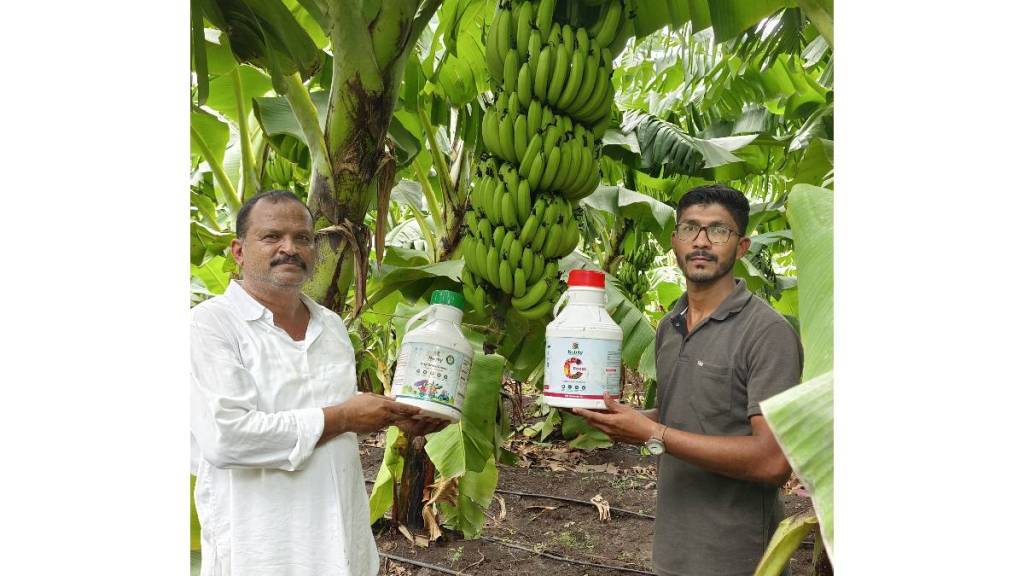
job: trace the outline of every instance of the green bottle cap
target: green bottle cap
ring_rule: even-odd
[[[434,290],[430,299],[430,304],[443,304],[452,306],[464,311],[465,300],[462,294],[454,291],[446,290]]]

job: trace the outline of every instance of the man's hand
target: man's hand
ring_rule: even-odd
[[[398,402],[380,395],[371,393],[356,394],[341,404],[325,408],[325,437],[330,430],[334,435],[345,432],[367,433],[379,430],[393,424],[409,419],[421,412],[419,408]]]
[[[609,435],[613,440],[631,444],[642,444],[655,435],[660,425],[646,416],[642,412],[613,400],[606,391],[604,398],[607,409],[606,412],[593,411],[580,408],[574,408],[573,413],[583,417],[593,426]]]
[[[401,420],[395,423],[407,438],[411,439],[418,436],[422,436],[442,429],[452,422],[444,419],[423,416],[417,419],[411,418]]]

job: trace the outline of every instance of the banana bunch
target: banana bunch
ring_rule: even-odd
[[[573,212],[573,204],[593,192],[600,180],[600,138],[612,117],[614,91],[611,81],[615,43],[625,22],[623,0],[605,0],[601,15],[591,28],[577,27],[553,21],[558,0],[500,0],[485,39],[485,57],[495,97],[483,114],[481,134],[484,150],[470,189],[471,210],[464,216],[468,233],[462,240],[464,292],[469,303],[483,312],[490,296],[508,298],[512,310],[525,319],[539,319],[549,314],[562,289],[557,262],[575,249],[581,237]]]
[[[541,0],[537,2],[499,2],[497,15],[485,41],[485,56],[491,76],[506,90],[518,90],[520,102],[528,102],[534,98],[595,129],[601,135],[611,119],[614,91],[611,82],[614,53],[610,48],[618,36],[629,37],[619,32],[629,30],[624,24],[622,0],[613,0],[605,5],[603,15],[590,30],[552,22],[556,0]]]
[[[309,150],[305,143],[294,137],[287,134],[272,136],[271,143],[278,153],[280,157],[288,161],[301,167],[308,167],[310,156]]]
[[[510,163],[517,164],[519,176],[528,180],[530,189],[535,192],[560,191],[570,201],[581,199],[593,191],[599,180],[597,143],[593,132],[566,116],[554,114],[550,108],[533,99],[525,110],[521,108],[517,91],[509,94],[501,93],[494,106],[484,112],[482,131],[483,144],[490,153]]]
[[[649,233],[637,231],[635,226],[629,228],[625,235],[622,245],[624,258],[615,273],[628,297],[639,307],[643,307],[643,300],[644,296],[650,288],[650,281],[645,272],[651,268],[658,254]]]
[[[277,154],[270,154],[266,162],[265,169],[265,175],[269,180],[270,183],[280,187],[287,187],[291,182],[294,176],[292,163],[286,160]]]

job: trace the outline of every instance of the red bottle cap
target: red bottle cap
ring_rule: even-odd
[[[605,276],[603,272],[591,270],[575,269],[570,271],[568,278],[568,287],[588,287],[604,289],[605,285]]]

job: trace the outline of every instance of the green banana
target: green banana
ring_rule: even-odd
[[[534,202],[532,210],[532,214],[536,216],[538,220],[538,224],[542,223],[548,204],[547,197],[543,196],[538,196]]]
[[[518,268],[523,254],[523,247],[522,243],[518,237],[513,236],[513,238],[508,251],[508,259],[510,266],[514,269]]]
[[[611,80],[610,75],[603,64],[599,69],[595,88],[588,102],[577,112],[576,116],[580,118],[584,118],[588,117],[604,102],[605,94],[611,87]]]
[[[531,190],[538,190],[541,178],[544,170],[545,162],[545,156],[542,151],[536,153],[530,165],[529,173],[527,177]]]
[[[593,45],[604,48],[611,44],[619,30],[620,18],[624,9],[620,0],[613,0],[611,4],[608,6],[608,10],[604,17],[600,28],[593,38]]]
[[[528,219],[531,207],[531,190],[527,179],[521,179],[517,188],[516,199],[516,219],[519,226],[525,225],[526,220]]]
[[[511,11],[507,6],[501,10],[501,17],[498,21],[497,32],[497,39],[496,39],[498,55],[504,59],[509,50],[509,46],[511,27]]]
[[[502,260],[499,265],[499,279],[500,287],[503,292],[511,294],[513,291],[513,281],[512,272],[508,260]]]
[[[528,51],[529,57],[527,62],[529,66],[531,76],[536,77],[537,67],[542,49],[543,45],[543,41],[538,30],[533,29],[530,34]]]
[[[525,271],[521,268],[515,268],[513,275],[513,289],[512,293],[513,297],[522,297],[526,291],[526,278]]]
[[[549,287],[549,283],[547,279],[542,279],[527,287],[526,293],[521,297],[513,297],[511,303],[514,308],[521,311],[531,308],[538,303],[547,291]]]
[[[578,244],[580,239],[579,230],[574,220],[570,220],[567,224],[567,231],[563,231],[563,239],[561,247],[558,250],[557,256],[560,258],[564,257],[573,252]]]
[[[490,74],[493,79],[497,79],[501,77],[502,60],[498,50],[497,41],[497,25],[503,12],[498,1],[496,4],[495,16],[492,20],[487,32],[486,38],[485,57]]]
[[[556,51],[555,62],[551,80],[547,87],[546,96],[546,101],[553,105],[560,97],[563,90],[569,63],[569,54],[565,45],[560,43]]]
[[[538,154],[542,150],[543,140],[541,134],[533,133],[533,134],[521,160],[518,170],[519,175],[524,178],[528,178],[534,162]]]
[[[511,50],[504,55],[503,80],[505,90],[512,90],[516,87],[517,83],[519,68],[519,61],[518,52]]]
[[[564,111],[569,103],[573,101],[578,92],[584,71],[586,59],[585,53],[578,48],[572,53],[569,75],[565,85],[555,105],[555,106]]]
[[[552,149],[550,154],[547,158],[546,166],[539,185],[539,189],[546,191],[551,190],[551,184],[557,172],[560,161],[560,150],[557,146]]]
[[[553,281],[557,281],[559,276],[558,267],[557,262],[553,260],[549,260],[546,264],[544,270],[544,277],[548,279]]]
[[[542,250],[542,254],[548,259],[555,258],[559,247],[561,246],[563,228],[560,226],[552,226],[549,231]]]
[[[474,274],[470,271],[464,270],[461,277],[464,288],[470,290],[474,290],[477,284],[474,278],[473,279]],[[468,266],[469,262],[467,259],[466,263]]]
[[[580,86],[575,96],[565,109],[570,115],[577,116],[580,109],[588,103],[594,89],[600,67],[600,59],[599,55],[595,53],[591,53],[586,59],[584,66],[584,71]]]
[[[575,168],[574,163],[576,160],[575,155],[575,150],[572,145],[573,139],[559,146],[560,154],[560,165],[557,173],[552,183],[552,188],[559,191],[563,190],[566,182],[572,174]]]
[[[532,250],[524,245],[520,261],[520,268],[524,271],[524,275],[527,282],[525,283],[529,284],[535,261],[535,255]]]
[[[533,96],[532,89],[532,79],[529,65],[524,63],[521,66],[517,74],[517,81],[516,85],[518,93],[524,102],[532,100]]]
[[[482,242],[475,244],[475,261],[479,277],[490,282],[487,265],[487,259],[489,252],[489,247]]]
[[[500,259],[498,249],[492,245],[488,250],[486,264],[487,262],[487,276],[491,284],[496,287],[500,287],[500,280],[499,276],[500,268]]]
[[[520,238],[524,245],[529,245],[531,240],[536,232],[540,221],[535,214],[530,214],[527,218],[523,226]]]
[[[551,153],[556,146],[563,133],[562,129],[556,122],[555,124],[547,128],[544,133],[543,151],[546,157],[550,157]]]
[[[484,244],[489,245],[493,244],[493,234],[494,228],[489,219],[486,218],[479,220],[477,228],[479,238]]]
[[[516,42],[516,46],[520,59],[523,60],[527,57],[529,40],[533,18],[533,4],[530,2],[525,2],[522,6],[517,17]]]
[[[514,138],[515,158],[516,162],[521,162],[525,155],[526,149],[528,145],[528,138],[527,119],[526,115],[520,114],[516,119],[514,127]]]
[[[486,149],[490,153],[495,155],[500,154],[499,127],[497,112],[495,107],[490,107],[485,111],[482,123],[482,135]]]
[[[530,320],[535,320],[543,318],[550,314],[553,308],[554,303],[549,300],[544,300],[529,309],[522,310],[516,309],[516,313],[525,319]]]
[[[548,226],[541,225],[533,236],[530,243],[530,247],[534,252],[534,256],[537,258],[543,258],[542,250],[549,230]]]
[[[502,225],[495,228],[492,237],[493,242],[492,245],[497,249],[499,249],[499,256],[500,254],[500,249],[504,241],[505,236],[508,234],[508,230]]]
[[[561,33],[561,42],[566,48],[567,52],[571,54],[575,49],[575,34],[573,28],[567,23],[562,25],[560,29]]]
[[[503,159],[509,162],[515,162],[514,129],[514,114],[511,112],[502,118],[499,124],[499,137],[501,154],[499,154]]]
[[[473,235],[475,236],[477,232],[476,231],[478,224],[478,220],[475,212],[471,210],[466,212],[465,217],[464,217],[467,230]]]
[[[540,98],[546,95],[551,72],[552,60],[552,48],[546,45],[541,52],[539,57],[533,84],[533,92],[536,97]]]
[[[541,125],[542,113],[542,106],[538,99],[532,99],[528,108],[527,115],[527,124],[528,134],[531,139],[537,136]]]
[[[539,30],[542,38],[547,38],[552,26],[554,9],[555,11],[556,0],[540,0],[537,11],[536,18],[536,26]]]
[[[506,191],[502,198],[502,220],[507,230],[510,230],[518,226],[516,212],[516,203],[513,194],[510,192]]]

